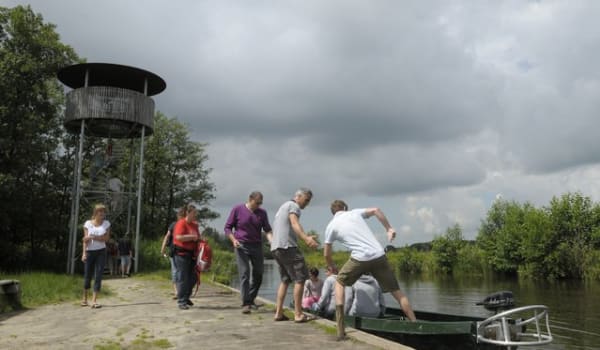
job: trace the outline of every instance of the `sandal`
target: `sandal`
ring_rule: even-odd
[[[88,305],[87,301],[82,301],[80,304],[80,306],[85,307],[89,306]]]
[[[97,309],[102,307],[102,305],[100,304],[95,303],[90,306],[94,309]]]
[[[303,315],[302,318],[293,320],[296,323],[304,323],[315,320],[317,318],[311,316]]]
[[[282,315],[282,316],[274,318],[274,321],[288,321],[289,319],[286,315]]]

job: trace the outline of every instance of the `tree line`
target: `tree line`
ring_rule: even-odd
[[[64,89],[55,76],[61,68],[86,61],[77,55],[74,49],[62,43],[53,24],[45,23],[42,15],[34,13],[30,6],[17,6],[13,8],[0,7],[0,239],[0,271],[15,271],[33,269],[47,269],[61,271],[66,265],[67,248],[76,152],[78,151],[78,136],[67,133],[63,126],[65,102]],[[210,169],[206,165],[206,144],[190,141],[190,127],[157,111],[154,121],[154,133],[146,139],[142,200],[141,235],[145,238],[157,238],[164,233],[175,216],[175,209],[188,201],[193,201],[202,206],[201,219],[206,220],[218,216],[208,206],[214,198],[215,187],[209,180]],[[139,149],[139,139],[130,140],[122,139],[114,140],[86,137],[83,157],[82,186],[91,186],[92,172],[95,179],[105,180],[109,177],[120,178],[129,190],[130,154]],[[110,198],[94,198],[84,195],[81,201],[79,226],[88,218],[94,201],[110,200]],[[124,209],[124,202],[119,213],[110,218],[115,236],[124,236],[126,228]],[[110,166],[98,167],[97,160],[109,150],[122,150],[121,158],[111,160]]]
[[[554,197],[547,206],[536,207],[530,203],[502,200],[495,201],[482,221],[475,241],[464,241],[461,227],[457,224],[448,228],[444,234],[435,238],[428,249],[423,250],[416,247],[404,247],[388,254],[397,268],[404,273],[482,274],[493,273],[529,278],[554,280],[565,279],[600,280],[600,204],[579,193],[567,193],[559,197]]]

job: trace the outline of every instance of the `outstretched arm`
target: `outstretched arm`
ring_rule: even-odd
[[[396,231],[395,230],[390,224],[387,218],[383,212],[378,208],[369,208],[365,210],[364,217],[368,218],[375,215],[382,225],[383,225],[387,232],[388,238],[390,242],[394,239],[396,235]]]
[[[301,239],[311,248],[315,248],[319,245],[318,244],[314,239],[312,236],[306,235],[300,223],[297,215],[293,213],[292,212],[289,216],[290,221],[292,229],[293,229],[297,236]]]

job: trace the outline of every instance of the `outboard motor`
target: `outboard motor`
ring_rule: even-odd
[[[475,303],[478,305],[482,305],[488,310],[492,311],[496,314],[503,311],[508,310],[514,307],[514,302],[513,293],[510,291],[501,291],[488,295],[483,301]]]

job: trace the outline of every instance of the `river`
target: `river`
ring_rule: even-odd
[[[545,282],[522,281],[514,279],[509,279],[474,277],[420,278],[400,276],[400,286],[409,298],[414,309],[454,314],[488,317],[492,314],[481,306],[476,305],[477,302],[483,300],[487,295],[497,291],[506,290],[513,291],[516,306],[540,304],[549,306],[551,331],[554,337],[554,342],[540,349],[547,350],[571,349],[600,350],[600,282],[584,283],[576,281]],[[269,300],[275,300],[276,292],[280,280],[276,262],[266,259],[263,281],[259,295]],[[385,294],[386,302],[392,306],[397,306],[391,295]],[[290,303],[291,287],[287,294],[286,305]],[[238,280],[234,279],[232,287],[239,288]],[[325,277],[322,272],[319,277]]]

